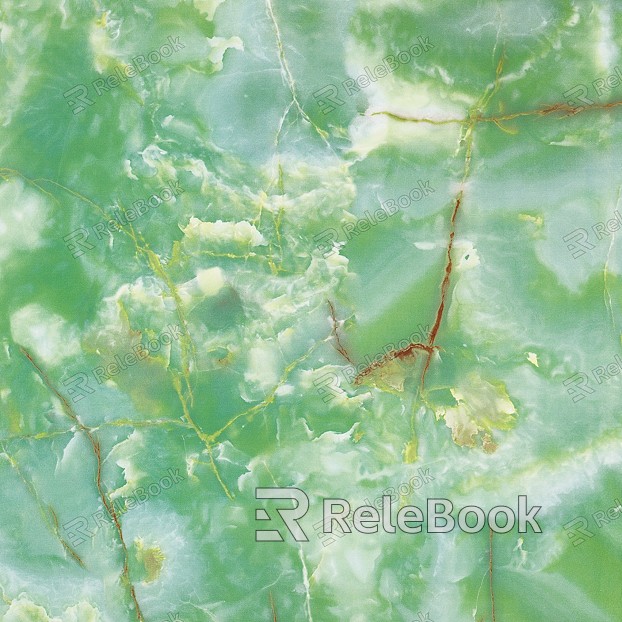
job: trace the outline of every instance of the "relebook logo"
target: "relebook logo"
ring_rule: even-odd
[[[378,509],[370,505],[362,505],[352,511],[348,500],[337,498],[323,500],[323,533],[332,533],[334,527],[338,527],[345,533],[353,532],[345,519],[352,513],[351,523],[355,530],[364,534],[386,533],[393,534],[399,530],[405,533],[414,534],[422,533],[424,528],[427,533],[448,533],[455,529],[457,523],[458,528],[465,533],[478,533],[487,526],[496,533],[507,533],[516,527],[519,534],[527,533],[529,527],[536,533],[543,533],[535,517],[542,506],[527,507],[527,495],[519,495],[516,510],[508,506],[495,506],[487,512],[475,505],[466,505],[458,511],[457,520],[451,515],[455,507],[450,500],[442,498],[427,499],[425,515],[421,508],[410,505],[400,508],[395,517],[391,507],[391,495],[382,495],[382,507]],[[309,542],[307,536],[298,523],[306,514],[309,508],[309,498],[300,488],[256,488],[255,498],[297,502],[295,507],[278,507],[277,512],[282,522],[294,539],[299,542]],[[284,542],[283,534],[277,529],[256,531],[256,542]],[[272,516],[263,508],[256,508],[256,520],[272,520]]]

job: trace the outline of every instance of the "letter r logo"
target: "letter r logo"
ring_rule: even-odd
[[[568,538],[573,542],[573,546],[577,546],[586,541],[586,539],[594,536],[594,533],[587,529],[588,522],[582,515],[563,525],[564,529],[567,533]]]
[[[275,488],[256,488],[255,493],[255,499],[271,499],[292,500],[296,502],[295,508],[277,508],[278,514],[292,536],[298,542],[308,542],[309,540],[297,521],[306,515],[309,508],[309,500],[305,492],[295,487],[281,488],[273,487]],[[256,542],[283,542],[284,540],[281,534],[278,530],[256,530]],[[266,510],[262,508],[256,508],[255,515],[256,520],[271,520],[270,516]]]
[[[63,238],[64,242],[74,258],[84,255],[86,251],[96,248],[93,245],[86,241],[89,236],[88,230],[84,227],[80,227],[68,235]]]
[[[339,377],[335,373],[327,372],[327,373],[316,379],[313,383],[316,387],[320,395],[323,396],[323,401],[326,403],[343,394],[344,392],[340,387]]]
[[[71,546],[77,546],[86,541],[94,536],[86,527],[88,526],[88,522],[86,518],[82,517],[78,517],[64,524],[63,523],[63,528],[66,532],[68,537],[71,541]]]
[[[572,398],[575,403],[583,399],[589,394],[593,394],[595,390],[588,386],[589,378],[585,373],[579,372],[568,378],[563,383],[566,388],[568,393]]]
[[[332,84],[330,84],[313,93],[313,96],[316,100],[322,112],[326,115],[336,109],[336,106],[342,106],[345,102],[337,96],[338,90],[336,86]]]
[[[67,391],[72,399],[74,403],[79,401],[88,395],[94,393],[94,390],[88,384],[88,375],[82,372],[80,372],[63,381],[63,385],[67,387]]]
[[[63,93],[63,95],[67,101],[68,105],[72,108],[74,115],[77,114],[86,109],[86,107],[96,103],[87,97],[88,91],[87,86],[80,84]]]
[[[322,252],[324,259],[337,252],[336,244],[338,236],[338,232],[333,228],[329,228],[314,236],[314,241],[318,250]]]
[[[586,97],[588,93],[588,89],[584,84],[580,84],[567,91],[562,95],[567,98],[568,105],[573,106],[577,106],[576,101],[578,101],[584,104],[592,105],[596,102]],[[580,106],[577,111],[582,110]]]
[[[566,242],[567,248],[571,253],[573,258],[575,259],[585,254],[587,250],[591,250],[596,247],[588,241],[588,233],[584,228],[579,228],[563,237],[563,241]]]

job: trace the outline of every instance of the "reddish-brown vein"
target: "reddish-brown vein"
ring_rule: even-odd
[[[7,458],[9,462],[23,482],[26,488],[38,502],[45,522],[49,525],[49,520],[48,516],[45,512],[47,511],[51,517],[52,521],[52,525],[51,529],[69,555],[85,570],[86,566],[80,557],[64,539],[60,532],[58,519],[54,510],[51,506],[44,506],[39,499],[34,484],[28,480],[22,472],[15,458],[10,455],[8,450],[4,444],[0,442],[0,447],[3,453]]]
[[[123,569],[122,576],[128,587],[133,602],[136,609],[137,619],[141,622],[145,622],[136,597],[134,588],[129,578],[129,554],[125,543],[121,526],[114,507],[108,500],[102,485],[101,477],[102,471],[102,466],[100,446],[99,441],[95,438],[90,429],[81,422],[76,414],[67,400],[53,385],[41,367],[37,364],[33,358],[24,348],[20,347],[20,351],[28,359],[50,391],[60,400],[64,412],[87,437],[92,447],[96,460],[97,467],[96,482],[97,489],[101,500],[113,521],[121,544],[124,555]]]
[[[422,375],[422,387],[423,387],[427,371],[430,365],[433,352],[433,348],[436,337],[442,321],[451,275],[453,267],[452,252],[455,235],[455,228],[456,218],[461,204],[463,193],[461,189],[456,199],[450,222],[450,229],[449,242],[447,248],[447,259],[444,276],[441,285],[441,293],[440,302],[437,311],[434,324],[429,334],[428,340],[428,344],[430,348]]]
[[[274,600],[271,592],[270,591],[269,595],[270,601],[273,617],[273,622],[278,622],[277,617],[277,615]]]
[[[430,357],[436,347],[420,343],[410,343],[409,345],[399,350],[391,351],[386,354],[378,361],[374,361],[357,375],[354,381],[355,386],[361,383],[362,379],[377,369],[385,365],[390,361],[396,359],[402,360],[415,355],[414,350],[421,350],[427,352]]]
[[[384,365],[391,360],[396,359],[402,360],[413,355],[414,350],[422,350],[431,354],[435,347],[421,343],[412,343],[399,350],[392,351],[384,355],[379,361],[375,361],[356,376],[354,384],[359,385],[362,379],[376,369]],[[340,338],[338,330],[339,325],[334,306],[330,300],[328,300],[329,311],[332,322],[332,334],[337,344],[335,348],[351,365],[356,367],[355,363],[343,345]]]
[[[335,339],[336,343],[335,349],[352,365],[356,365],[352,359],[349,355],[342,343],[339,335],[338,328],[339,327],[334,306],[330,300],[327,301],[332,322],[332,335]]]
[[[462,189],[456,200],[450,223],[451,228],[447,250],[447,261],[445,269],[445,274],[441,286],[441,298],[434,324],[428,338],[428,342],[431,346],[436,338],[442,319],[446,295],[448,289],[453,263],[451,253],[453,246],[453,242],[455,235],[455,224],[456,218],[462,199]]]
[[[602,104],[597,103],[583,106],[573,106],[566,103],[560,103],[550,104],[538,109],[490,116],[477,115],[470,118],[433,119],[424,117],[411,117],[388,111],[378,111],[372,112],[369,116],[383,115],[398,121],[417,123],[426,123],[434,125],[457,124],[468,125],[473,122],[490,122],[497,123],[501,121],[513,120],[521,117],[534,116],[544,116],[556,113],[566,113],[564,116],[574,115],[595,110],[607,110],[622,106],[622,101],[616,101]]]
[[[445,268],[445,272],[441,286],[441,296],[433,327],[429,335],[427,344],[417,343],[412,343],[402,349],[385,354],[380,360],[372,363],[356,376],[354,383],[355,385],[360,384],[361,380],[375,370],[383,366],[389,361],[397,358],[404,359],[410,356],[414,356],[414,350],[421,350],[427,353],[426,361],[422,375],[422,388],[434,351],[439,348],[434,345],[435,340],[442,321],[453,265],[452,255],[453,243],[455,235],[455,229],[456,219],[461,203],[464,190],[460,190],[456,199],[450,222],[450,230],[449,241],[447,249],[447,262]]]
[[[56,514],[52,507],[48,506],[48,509],[52,517],[56,533],[57,533],[60,541],[63,547],[76,562],[84,569],[86,569],[85,564],[77,553],[60,535],[59,522]]]

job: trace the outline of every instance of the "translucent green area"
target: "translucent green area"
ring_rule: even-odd
[[[383,0],[293,2],[220,0],[112,2],[0,0],[0,340],[0,563],[0,617],[8,622],[159,622],[177,614],[182,621],[413,622],[427,614],[435,622],[493,621],[504,622],[563,621],[616,622],[622,619],[620,481],[620,252],[618,243],[620,114],[621,84],[598,94],[593,81],[617,75],[621,21],[614,2],[429,3]],[[409,481],[426,468],[434,478],[419,489],[402,487],[398,505],[424,505],[427,498],[450,498],[455,507],[516,505],[519,494],[540,507],[541,534],[495,534],[491,555],[488,529],[476,534],[348,534],[330,543],[317,529],[324,498],[345,498],[355,507]],[[256,487],[295,486],[305,491],[312,506],[301,524],[310,542],[256,543]],[[433,46],[352,94],[343,85],[425,39]],[[376,356],[407,349],[412,335],[425,329],[423,348],[392,358],[354,379]],[[370,217],[426,183],[432,190],[374,224]],[[319,93],[332,84],[342,104],[326,114]],[[591,103],[584,111],[567,93],[582,84]],[[588,246],[570,247],[577,228],[589,233]],[[584,372],[588,385],[568,380]],[[340,242],[331,254],[326,239]]]

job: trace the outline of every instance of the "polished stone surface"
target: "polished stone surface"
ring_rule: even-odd
[[[620,152],[622,141],[621,3],[614,1],[460,2],[407,0],[173,0],[122,2],[71,0],[0,0],[0,341],[0,616],[7,622],[256,622],[415,622],[620,621],[622,617],[621,345]],[[520,494],[539,507],[542,533],[509,533],[321,534],[322,499],[336,497],[361,506],[389,489],[399,497],[396,506],[425,504],[427,498],[449,498],[455,506],[516,506]],[[255,508],[275,506],[255,499],[256,487],[294,487],[306,491],[311,509],[300,522],[309,542],[256,543]]]

